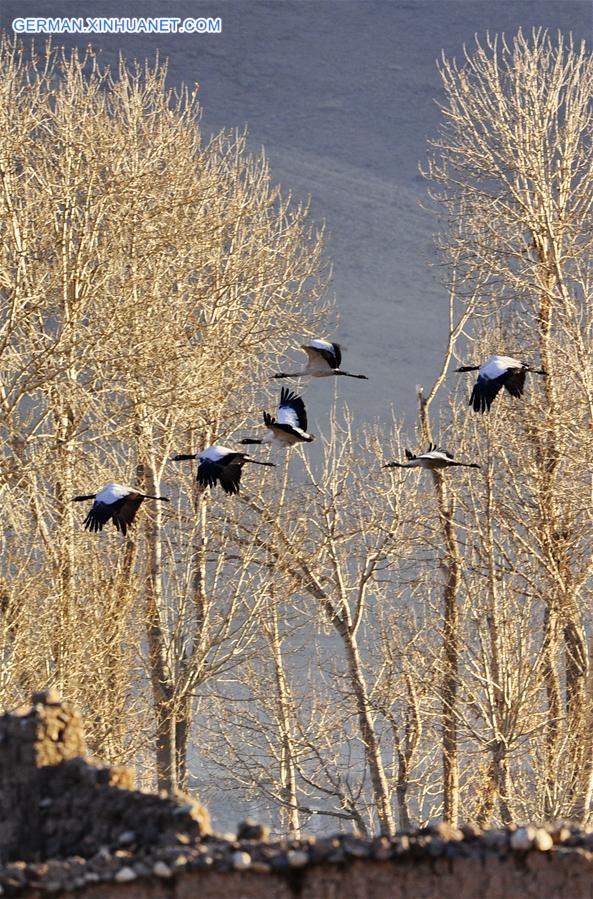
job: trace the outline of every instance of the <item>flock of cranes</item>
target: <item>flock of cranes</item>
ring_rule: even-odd
[[[546,375],[543,370],[533,369],[527,364],[510,357],[495,355],[480,366],[464,366],[457,368],[457,372],[479,371],[468,404],[478,413],[487,412],[498,393],[504,388],[515,398],[522,397],[527,373]],[[133,488],[109,482],[99,493],[74,497],[75,502],[94,500],[84,522],[85,528],[98,533],[110,519],[124,537],[144,499],[168,501],[167,497],[144,494]],[[219,445],[213,445],[198,453],[174,455],[170,461],[198,460],[197,479],[200,486],[214,488],[218,483],[226,494],[239,494],[242,467],[247,463],[273,467],[275,463],[253,459],[248,454]],[[262,438],[244,438],[240,444],[271,444],[286,448],[315,440],[313,435],[307,432],[307,415],[304,400],[286,387],[282,389],[276,418],[264,410],[263,419],[267,431]],[[287,378],[343,376],[367,380],[367,375],[349,373],[341,369],[342,353],[339,344],[320,339],[315,339],[301,346],[308,358],[304,369],[298,372],[273,374],[273,379]],[[450,467],[480,468],[476,462],[459,462],[448,452],[431,444],[425,452],[417,454],[405,449],[406,462],[388,462],[384,468],[407,468],[418,467],[429,470],[439,470]]]

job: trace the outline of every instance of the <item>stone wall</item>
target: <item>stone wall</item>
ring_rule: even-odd
[[[128,769],[87,762],[84,758],[86,749],[81,719],[70,704],[49,693],[33,695],[33,706],[0,716],[0,861],[35,860],[73,856],[91,857],[101,850],[120,849],[124,845],[149,845],[170,843],[176,834],[182,834],[188,840],[194,840],[209,829],[207,813],[196,803],[189,801],[181,803],[170,797],[148,794],[134,790],[133,773]]]
[[[206,870],[171,873],[129,880],[90,883],[81,891],[60,891],[60,899],[197,899],[334,899],[477,899],[590,899],[593,895],[593,864],[590,854],[574,853],[544,853],[536,850],[525,855],[477,855],[454,859],[406,858],[396,862],[355,859],[346,864],[321,864],[291,875],[245,871],[229,872]],[[55,894],[61,884],[55,880],[30,888],[23,894],[32,899],[47,899],[48,891]],[[6,889],[14,895],[18,890]]]
[[[43,766],[56,765],[66,759],[85,755],[86,749],[80,720],[74,710],[67,704],[61,704],[47,694],[33,694],[33,708],[23,708],[0,717],[0,859],[34,856],[41,848],[41,836],[38,817],[41,809],[42,792],[39,771]]]

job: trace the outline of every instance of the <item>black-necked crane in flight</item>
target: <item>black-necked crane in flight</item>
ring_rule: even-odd
[[[276,378],[295,378],[309,376],[317,378],[335,376],[343,376],[360,379],[368,379],[366,375],[354,374],[344,371],[340,367],[342,359],[342,353],[340,344],[320,339],[313,339],[307,344],[302,344],[301,348],[306,352],[308,359],[306,366],[303,370],[291,373],[278,373],[272,376]]]
[[[305,405],[302,398],[286,388],[282,388],[278,410],[277,420],[267,412],[263,411],[263,419],[266,426],[267,432],[262,439],[246,438],[241,440],[241,444],[262,444],[273,443],[285,447],[290,447],[303,442],[313,442],[314,435],[307,432],[307,415]]]
[[[226,494],[238,494],[240,489],[240,483],[242,466],[246,463],[250,463],[274,467],[275,463],[260,461],[251,458],[245,453],[235,451],[220,445],[214,445],[207,448],[200,453],[192,454],[179,454],[173,457],[171,461],[183,461],[197,458],[199,462],[197,473],[197,480],[200,486],[214,488],[219,482]]]
[[[478,377],[471,394],[469,404],[477,412],[483,413],[489,410],[494,399],[503,387],[515,398],[520,398],[523,393],[526,375],[529,372],[546,376],[546,371],[532,368],[527,364],[510,357],[495,355],[480,366],[463,366],[456,369],[457,372],[479,371]]]
[[[430,444],[426,452],[416,455],[407,449],[405,451],[406,463],[394,462],[387,463],[382,467],[387,468],[407,468],[418,467],[429,470],[439,470],[451,467],[457,467],[480,468],[479,463],[468,463],[456,461],[450,453],[442,449],[438,448],[434,444]]]
[[[144,499],[150,499],[169,502],[168,497],[147,495],[134,488],[114,483],[109,483],[96,494],[73,497],[73,502],[95,500],[84,521],[84,527],[92,532],[100,531],[111,518],[117,530],[125,536],[128,528],[132,525],[136,514]]]

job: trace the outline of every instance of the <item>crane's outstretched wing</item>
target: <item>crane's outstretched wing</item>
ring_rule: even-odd
[[[116,529],[126,536],[127,530],[132,524],[136,514],[144,498],[143,496],[133,493],[131,493],[123,502],[118,508],[114,510],[112,517]]]
[[[237,463],[229,462],[223,465],[218,462],[214,462],[209,460],[203,460],[198,467],[197,478],[199,484],[204,487],[208,486],[212,489],[219,482],[226,494],[238,494],[239,492],[241,473],[241,465]]]
[[[281,424],[287,424],[294,428],[298,428],[303,431],[307,431],[307,415],[305,405],[302,398],[287,388],[282,388],[278,414],[278,422]]]

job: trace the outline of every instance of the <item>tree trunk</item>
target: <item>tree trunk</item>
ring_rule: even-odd
[[[75,572],[76,568],[74,556],[74,507],[71,499],[74,494],[73,475],[73,448],[71,442],[73,426],[73,413],[65,402],[61,401],[56,423],[57,445],[57,452],[60,461],[58,466],[59,476],[55,486],[60,526],[59,544],[61,551],[58,557],[59,570],[58,575],[59,587],[57,593],[59,600],[57,604],[58,624],[54,651],[55,656],[57,687],[63,697],[73,699],[77,698],[72,692],[76,683],[76,672],[72,657],[73,641],[75,630]]]
[[[360,730],[370,774],[373,793],[382,835],[391,836],[395,834],[395,823],[390,801],[387,781],[381,756],[379,743],[375,732],[371,709],[357,645],[346,626],[341,633],[345,646],[349,672],[356,703]]]
[[[593,798],[593,674],[590,667],[587,676],[587,690],[588,698],[585,718],[581,732],[582,746],[582,761],[578,780],[576,784],[572,807],[570,811],[570,818],[576,821],[583,827],[589,827],[591,816],[591,806]],[[593,635],[590,642],[593,643]]]
[[[439,472],[431,471],[446,552],[440,566],[444,576],[443,607],[443,658],[444,666],[441,691],[442,699],[442,755],[443,777],[443,820],[456,826],[459,814],[459,763],[457,725],[457,698],[459,679],[460,646],[458,596],[461,584],[462,559],[457,540],[455,525],[455,499],[449,500],[446,484]],[[420,419],[423,435],[427,441],[433,442],[427,402],[420,387],[418,393]]]
[[[501,820],[501,822],[505,827],[513,822],[513,816],[510,804],[511,788],[510,776],[506,748],[500,740],[494,747],[492,755],[492,765],[493,777],[498,797]]]
[[[286,822],[288,833],[292,838],[300,838],[300,820],[299,816],[296,777],[296,768],[290,715],[289,694],[281,648],[276,609],[272,607],[269,618],[270,622],[268,636],[273,658],[277,699],[277,713],[280,730],[281,748],[280,774],[282,801],[286,814]]]
[[[582,745],[586,698],[586,680],[588,664],[587,649],[579,610],[572,597],[573,587],[569,551],[571,537],[558,504],[556,474],[561,457],[558,430],[558,402],[556,392],[552,338],[553,292],[559,285],[549,238],[535,235],[534,240],[540,260],[546,269],[538,315],[540,354],[543,367],[547,374],[543,381],[546,401],[545,428],[541,438],[542,495],[541,505],[542,515],[541,530],[546,535],[545,548],[550,561],[549,570],[555,572],[548,595],[547,632],[544,638],[546,650],[550,650],[546,663],[546,684],[548,695],[550,721],[548,725],[548,760],[555,766],[547,775],[551,785],[557,759],[557,734],[565,716],[568,749],[565,766],[569,779],[568,797],[570,804],[574,803],[582,765]],[[551,668],[559,663],[555,642],[561,623],[564,642],[565,702],[564,715],[561,706],[561,691],[558,673]]]
[[[145,515],[145,530],[148,547],[147,569],[145,584],[145,620],[155,720],[155,758],[158,789],[170,791],[177,787],[176,731],[174,718],[175,710],[175,696],[171,673],[166,661],[166,638],[161,619],[163,604],[162,575],[162,543],[161,539],[162,517],[161,504],[157,502],[151,512]],[[150,436],[141,427],[142,455],[138,470],[146,493],[157,496],[159,492]],[[140,413],[139,422],[143,421],[144,416]]]
[[[457,723],[457,698],[459,679],[459,666],[460,646],[458,597],[461,581],[461,560],[455,532],[454,516],[455,506],[453,499],[449,505],[446,486],[440,474],[431,471],[437,494],[440,518],[443,528],[446,552],[442,565],[444,576],[444,613],[443,646],[444,668],[442,686],[443,732],[442,748],[444,801],[443,806],[443,819],[447,822],[457,826],[459,811],[459,769]]]
[[[175,739],[175,756],[176,784],[177,788],[184,791],[188,789],[188,774],[187,753],[193,719],[193,697],[188,693],[178,705],[174,717]]]
[[[408,692],[408,705],[406,717],[404,746],[402,747],[396,736],[396,722],[392,720],[392,726],[394,733],[394,740],[398,757],[398,771],[396,785],[396,793],[398,805],[400,828],[407,831],[412,830],[412,822],[409,807],[408,793],[410,782],[410,773],[414,757],[421,735],[421,723],[415,690],[412,680],[409,675],[405,675],[406,684]]]
[[[557,771],[560,724],[562,717],[562,700],[561,687],[557,667],[558,643],[558,634],[557,615],[554,607],[548,606],[545,611],[544,617],[543,660],[543,677],[547,696],[548,710],[544,733],[546,757],[545,789],[544,810],[546,817],[552,817],[556,811]]]

